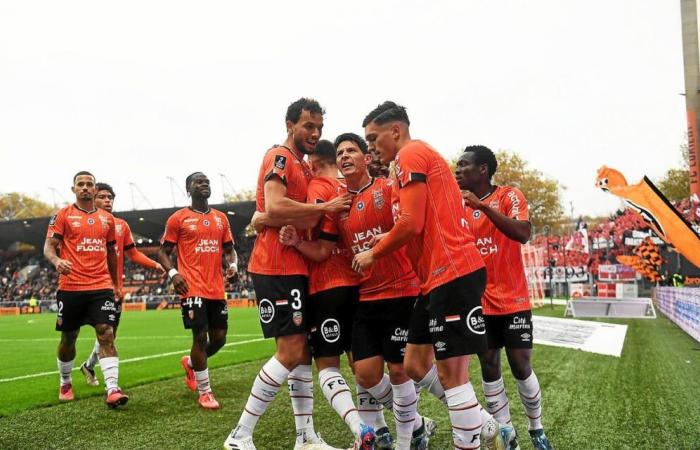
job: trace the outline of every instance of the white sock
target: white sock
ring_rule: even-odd
[[[453,432],[454,446],[460,449],[480,449],[480,435],[482,423],[481,409],[474,392],[473,386],[469,383],[449,389],[445,391],[451,424]]]
[[[92,351],[85,363],[85,364],[89,369],[93,370],[99,360],[99,350],[100,348],[99,341],[96,340]]]
[[[482,380],[482,384],[484,392],[485,402],[485,409],[501,424],[511,424],[511,417],[509,409],[509,401],[506,392],[504,383],[502,377],[497,380],[492,382],[487,382]]]
[[[360,426],[362,421],[353,400],[351,392],[348,387],[346,382],[337,367],[330,367],[319,371],[319,383],[323,393],[331,406],[346,423],[356,438],[359,437]]]
[[[289,375],[289,371],[273,356],[261,369],[254,381],[250,395],[235,429],[231,434],[232,437],[239,438],[243,438],[251,436],[259,418],[266,410],[276,395],[281,385]]]
[[[416,411],[413,429],[414,434],[422,425],[423,423],[423,417]],[[413,382],[416,395],[416,409],[418,409],[422,388],[417,382]]]
[[[385,409],[391,410],[393,407],[393,393],[390,381],[388,375],[384,374],[381,381],[376,385],[367,389],[370,393],[379,403],[383,405]]]
[[[118,388],[118,380],[119,358],[115,356],[116,357],[108,357],[100,358],[99,361],[104,378],[105,385],[105,389],[108,394],[113,390]]]
[[[73,360],[66,362],[62,361],[57,358],[57,365],[60,375],[60,385],[63,386],[68,384],[72,384],[72,375],[71,375],[73,364]]]
[[[397,450],[409,450],[416,417],[417,400],[416,395],[415,388],[412,381],[408,381],[399,385],[392,385],[393,397],[393,411],[395,420],[397,436],[396,447]]]
[[[356,385],[358,404],[358,412],[363,423],[373,427],[375,431],[388,426],[387,425],[383,413],[383,406],[373,397],[369,391],[357,383]]]
[[[439,380],[437,368],[434,363],[431,368],[425,376],[417,383],[421,388],[426,389],[443,403],[446,404],[445,391]]]
[[[527,379],[523,380],[516,380],[520,397],[529,420],[528,430],[542,429],[543,427],[541,421],[542,412],[541,401],[541,391],[538,379],[533,371]]]
[[[289,373],[287,380],[297,433],[297,443],[303,443],[315,438],[315,434],[313,420],[313,386],[312,369],[311,365],[299,365]]]
[[[480,412],[482,420],[481,438],[488,441],[494,437],[498,432],[499,428],[498,424],[496,420],[492,415],[482,408],[480,408]]]
[[[211,391],[210,381],[208,372],[208,368],[203,369],[205,370],[199,371],[194,371],[195,379],[197,383],[197,386],[199,394],[202,395],[213,392]]]

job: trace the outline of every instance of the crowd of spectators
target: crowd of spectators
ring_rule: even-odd
[[[38,300],[54,300],[56,295],[58,275],[52,265],[45,260],[41,254],[34,252],[5,252],[0,254],[0,303],[15,302],[24,302],[34,298]],[[160,296],[170,296],[175,295],[173,289],[166,276],[162,276],[156,271],[132,263],[126,258],[124,265],[123,283],[127,301],[146,298],[152,300],[156,299]],[[252,282],[247,270],[248,258],[253,245],[251,240],[245,238],[238,242],[239,270],[238,276],[232,280],[226,280],[225,289],[231,298],[248,298],[254,296]],[[155,249],[143,248],[142,250],[150,257],[155,259]]]

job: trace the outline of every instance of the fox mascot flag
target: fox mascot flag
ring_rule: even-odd
[[[695,232],[688,221],[680,214],[651,181],[646,176],[637,184],[629,185],[623,175],[617,170],[603,166],[597,172],[596,186],[623,199],[628,207],[638,213],[649,226],[662,240],[671,245],[697,267],[700,267],[700,238]]]

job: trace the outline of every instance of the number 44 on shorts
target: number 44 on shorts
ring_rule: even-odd
[[[193,305],[193,304],[200,308],[202,307],[202,299],[199,297],[193,297],[195,298],[189,297],[191,298],[187,298],[186,301],[187,306],[191,308]]]

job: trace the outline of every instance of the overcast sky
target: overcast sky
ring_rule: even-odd
[[[324,139],[349,130],[360,133],[363,116],[384,99],[392,99],[408,107],[413,137],[428,141],[449,158],[466,145],[476,144],[518,152],[535,168],[565,185],[564,203],[567,214],[572,201],[575,214],[607,214],[618,207],[617,199],[594,188],[596,169],[603,164],[620,169],[632,183],[646,174],[655,180],[680,163],[679,149],[686,127],[679,0],[573,1],[503,1],[481,0],[437,1],[330,1],[184,2],[172,1],[68,2],[26,1],[0,2],[0,192],[21,191],[52,203],[51,186],[70,201],[72,175],[79,170],[92,170],[99,180],[111,183],[117,191],[116,209],[132,209],[130,183],[135,183],[155,208],[174,205],[168,177],[176,178],[175,203],[186,204],[181,191],[187,174],[201,169],[213,180],[212,202],[222,201],[221,173],[227,177],[226,190],[254,188],[263,151],[285,138],[284,117],[287,105],[301,96],[316,97],[326,109]],[[136,193],[136,208],[151,207]]]

